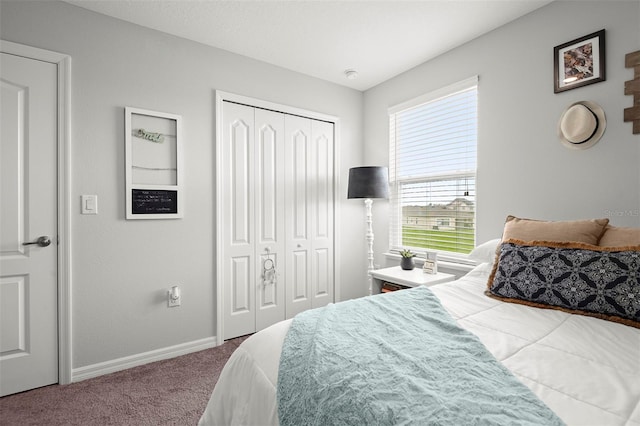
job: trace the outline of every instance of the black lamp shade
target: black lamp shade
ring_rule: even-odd
[[[388,168],[380,166],[367,166],[363,167],[354,167],[349,170],[348,195],[348,199],[359,198],[381,198],[388,199],[389,195],[388,172]]]

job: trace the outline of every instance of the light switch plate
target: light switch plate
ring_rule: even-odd
[[[85,215],[94,215],[98,214],[98,200],[97,195],[82,195],[81,198],[82,208],[81,213]]]

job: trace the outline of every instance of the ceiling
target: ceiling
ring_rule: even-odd
[[[71,4],[103,14],[246,56],[325,80],[363,91],[443,53],[547,4],[553,0],[340,0],[286,1],[272,0],[66,0]],[[357,70],[358,78],[348,79],[344,72],[349,69]]]

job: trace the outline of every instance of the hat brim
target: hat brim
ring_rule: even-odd
[[[561,116],[557,127],[557,131],[560,142],[566,147],[571,149],[580,150],[589,148],[596,144],[600,140],[606,129],[606,117],[604,111],[597,103],[590,101],[580,101],[574,103],[567,107]],[[597,119],[598,123],[596,130],[590,138],[581,143],[575,143],[568,140],[564,135],[561,129],[561,124],[565,114],[569,109],[576,105],[583,105],[593,112]]]

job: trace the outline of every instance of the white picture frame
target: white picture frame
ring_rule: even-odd
[[[425,255],[425,259],[423,265],[423,272],[429,274],[436,274],[438,273],[437,262],[437,252],[426,252]]]
[[[182,117],[178,115],[130,107],[125,107],[125,165],[126,219],[178,219],[184,217],[184,182],[182,162],[183,158],[182,137]]]

